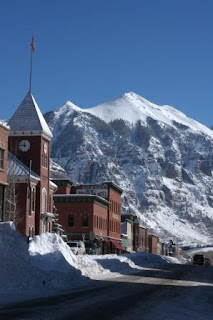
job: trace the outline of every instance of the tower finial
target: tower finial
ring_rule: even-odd
[[[31,94],[32,80],[32,57],[35,50],[35,44],[34,37],[34,33],[32,34],[31,47],[31,52],[30,67],[30,78],[29,91]]]

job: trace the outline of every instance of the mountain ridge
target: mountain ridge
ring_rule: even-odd
[[[71,179],[76,183],[94,183],[106,180],[112,180],[124,189],[123,198],[123,214],[131,212],[137,214],[142,223],[162,239],[172,238],[176,241],[185,244],[193,243],[202,244],[207,244],[212,241],[213,215],[213,197],[211,191],[213,187],[212,174],[213,132],[203,125],[192,119],[188,118],[181,112],[172,107],[166,106],[160,107],[133,93],[128,93],[113,101],[88,109],[82,109],[71,103],[67,107],[53,111],[44,116],[53,133],[52,158],[66,169]],[[127,113],[123,113],[124,108]]]

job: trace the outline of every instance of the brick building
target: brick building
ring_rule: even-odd
[[[145,228],[141,226],[138,219],[136,215],[130,214],[126,214],[121,216],[122,222],[123,223],[127,221],[131,221],[132,225],[132,239],[133,251],[140,252],[149,252],[148,232],[148,229]]]
[[[125,251],[131,253],[133,250],[133,221],[126,218],[122,223],[121,221],[121,229],[122,245],[125,249]]]
[[[157,236],[153,235],[149,235],[149,253],[155,254],[159,254],[158,248],[159,238]]]
[[[6,195],[6,191],[8,184],[7,171],[8,163],[7,165],[8,153],[8,140],[9,128],[4,124],[0,122],[0,221],[4,221],[5,219],[5,213]]]
[[[68,240],[82,240],[107,239],[107,218],[108,208],[109,204],[107,200],[95,195],[89,195],[67,194],[58,194],[54,196],[54,200],[56,208],[59,215],[59,222],[63,227],[68,238]]]
[[[54,200],[59,216],[59,222],[62,226],[70,240],[72,239],[99,240],[102,246],[102,252],[106,253],[110,252],[115,253],[119,253],[123,248],[121,244],[121,199],[122,189],[112,182],[108,182],[97,184],[81,185],[73,186],[71,181],[67,178],[61,179],[53,179],[53,182],[57,184],[58,188],[57,192],[54,196]]]
[[[148,229],[145,228],[139,225],[139,231],[138,235],[139,239],[138,244],[139,242],[138,251],[145,252],[149,252],[148,234]]]
[[[103,198],[109,202],[108,212],[107,217],[107,226],[106,224],[107,232],[107,240],[105,240],[108,252],[115,253],[120,253],[123,249],[121,242],[121,201],[122,189],[118,185],[113,182],[105,182],[97,184],[91,184],[72,186],[72,192],[78,194],[86,194],[97,195]]]
[[[50,143],[52,138],[52,134],[31,92],[28,93],[21,104],[9,121],[8,126],[10,127],[8,148],[11,154],[9,175],[10,179],[10,186],[12,189],[12,193],[17,196],[11,200],[15,204],[16,216],[15,218],[18,231],[28,236],[32,236],[47,231],[52,232],[53,204],[53,193],[56,188],[50,181],[49,162],[50,164]]]

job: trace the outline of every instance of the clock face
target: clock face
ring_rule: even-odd
[[[46,154],[48,150],[48,146],[46,142],[43,144],[43,150],[45,154]]]
[[[23,152],[27,152],[30,148],[30,142],[27,140],[21,140],[19,143],[19,149]]]

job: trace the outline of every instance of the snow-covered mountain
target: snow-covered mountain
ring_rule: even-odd
[[[115,100],[89,109],[82,109],[69,102],[57,110],[45,114],[45,118],[53,133],[52,156],[54,160],[66,169],[71,179],[76,183],[92,183],[112,180],[123,188],[123,213],[136,213],[144,226],[148,227],[150,231],[159,235],[162,240],[172,239],[183,244],[206,244],[213,243],[213,181],[212,177],[213,163],[212,159],[213,145],[213,131],[170,106],[159,106],[152,103],[134,93],[127,93]]]

